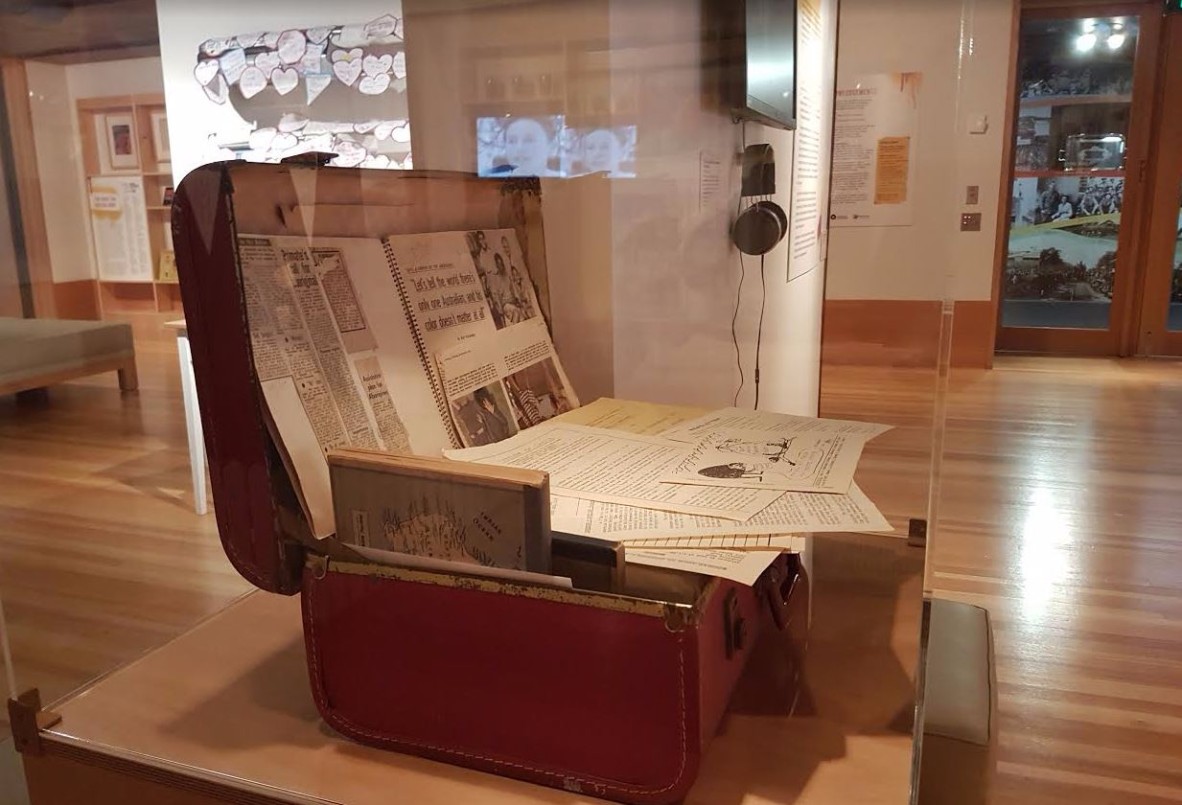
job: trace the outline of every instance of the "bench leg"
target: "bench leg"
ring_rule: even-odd
[[[127,392],[138,390],[138,376],[135,359],[131,358],[124,367],[117,370],[119,386],[122,391]]]

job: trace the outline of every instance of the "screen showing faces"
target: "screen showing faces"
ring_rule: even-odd
[[[635,125],[608,127],[595,126],[575,127],[567,126],[563,115],[529,117],[517,116],[483,117],[477,119],[477,173],[482,176],[518,176],[567,177],[601,172],[611,177],[632,177],[636,175],[635,156],[637,133]]]

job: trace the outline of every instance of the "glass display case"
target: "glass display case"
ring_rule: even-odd
[[[82,576],[102,623],[41,619],[24,583],[3,576],[11,694],[42,689],[13,708],[33,805],[85,796],[92,802],[148,800],[182,788],[205,801],[365,803],[390,799],[501,802],[664,801],[684,787],[686,802],[914,800],[921,778],[930,612],[951,365],[964,358],[955,335],[979,326],[982,299],[958,299],[955,266],[967,241],[950,237],[942,214],[965,193],[925,138],[955,126],[964,82],[991,69],[967,49],[931,57],[903,79],[876,61],[840,66],[836,0],[797,2],[794,58],[774,64],[732,58],[761,31],[725,2],[354,3],[302,11],[217,4],[198,19],[187,4],[159,0],[159,86],[133,118],[152,171],[173,226],[150,234],[150,249],[180,252],[181,287],[112,313],[131,318],[142,354],[160,358],[156,387],[137,398],[104,400],[108,430],[140,451],[117,467],[85,469],[94,509],[119,513],[98,542],[134,535],[126,555],[79,543],[84,557],[68,575],[50,575],[38,594],[66,608]],[[791,435],[735,437],[698,478],[616,478],[611,495],[575,487],[557,466],[524,467],[550,472],[552,531],[620,543],[634,587],[552,591],[534,577],[494,583],[453,568],[387,567],[343,538],[323,455],[331,448],[375,448],[482,461],[533,428],[615,426],[646,447],[709,412],[779,416]],[[1032,64],[1022,181],[1074,181],[1118,223],[1128,91],[1115,55],[1088,76]],[[640,737],[649,705],[681,714],[661,725],[693,750],[673,760],[667,789],[596,779],[531,761],[576,738],[609,756],[613,738],[590,727],[621,705],[602,698],[644,677],[631,646],[693,645],[677,682],[628,691]],[[448,702],[443,729],[484,708],[502,644],[506,667],[563,642],[586,649],[572,668],[538,660],[536,685],[519,677],[516,689],[570,697],[482,720],[479,747],[458,735],[399,743],[319,717],[347,699],[357,712]],[[796,128],[766,125],[729,94],[737,70],[754,70],[765,89],[792,80]],[[385,663],[402,673],[422,656],[455,658],[381,688],[329,683],[321,648],[332,643],[352,667]],[[460,593],[519,597],[520,618],[466,633],[438,614]],[[830,187],[840,187],[898,223],[865,226],[830,215]],[[208,452],[214,511],[203,520],[189,497],[184,423],[199,477]],[[56,676],[36,632],[85,647],[71,674]],[[662,509],[637,491],[643,481],[718,490],[709,506],[670,491]],[[875,15],[863,7],[842,22],[851,54],[876,30]],[[395,582],[426,585],[437,598],[408,604],[371,594]],[[741,217],[758,217],[767,248],[740,252],[734,234]],[[636,403],[636,421],[591,416],[604,398]],[[470,669],[460,648],[499,629],[506,634]],[[158,340],[163,316],[185,319],[178,383],[171,330]],[[625,759],[641,778],[666,757],[639,749]],[[407,528],[407,545],[448,519],[435,511]],[[892,88],[882,112],[856,101],[868,86]],[[971,3],[939,20],[951,37],[972,19]],[[71,156],[98,154],[90,116]],[[511,345],[477,367],[470,353],[494,339]],[[647,641],[629,630],[638,616],[665,619]],[[589,602],[596,615],[564,630],[567,608]],[[573,499],[663,513],[651,516],[566,503]],[[324,601],[343,575],[365,590]],[[819,487],[852,454],[849,478]],[[501,603],[464,611],[481,624]],[[780,583],[787,552],[799,586]],[[111,122],[98,102],[72,108]],[[990,735],[974,763],[992,767]],[[10,546],[0,558],[20,568],[21,554]],[[791,591],[800,610],[772,605]],[[535,339],[510,344],[532,321]],[[162,110],[169,138],[150,128]],[[746,583],[732,574],[764,562]],[[132,638],[103,642],[126,624]],[[497,745],[529,749],[499,757]]]

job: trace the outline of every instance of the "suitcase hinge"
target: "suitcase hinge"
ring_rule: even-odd
[[[329,559],[327,556],[309,553],[306,559],[306,564],[314,579],[319,580],[325,578],[328,569]]]
[[[743,650],[747,642],[747,631],[745,619],[742,617],[737,594],[734,590],[729,590],[724,600],[723,607],[725,650],[726,659],[731,659],[737,653]]]
[[[50,728],[61,721],[61,715],[55,712],[42,709],[39,691],[33,688],[8,701],[8,710],[15,749],[22,754],[38,756],[44,753],[41,731]]]

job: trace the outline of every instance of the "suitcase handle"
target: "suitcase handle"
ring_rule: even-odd
[[[799,578],[799,573],[794,572],[790,574],[777,564],[767,570],[764,581],[763,591],[774,621],[779,631],[785,631],[791,619],[789,604]]]

